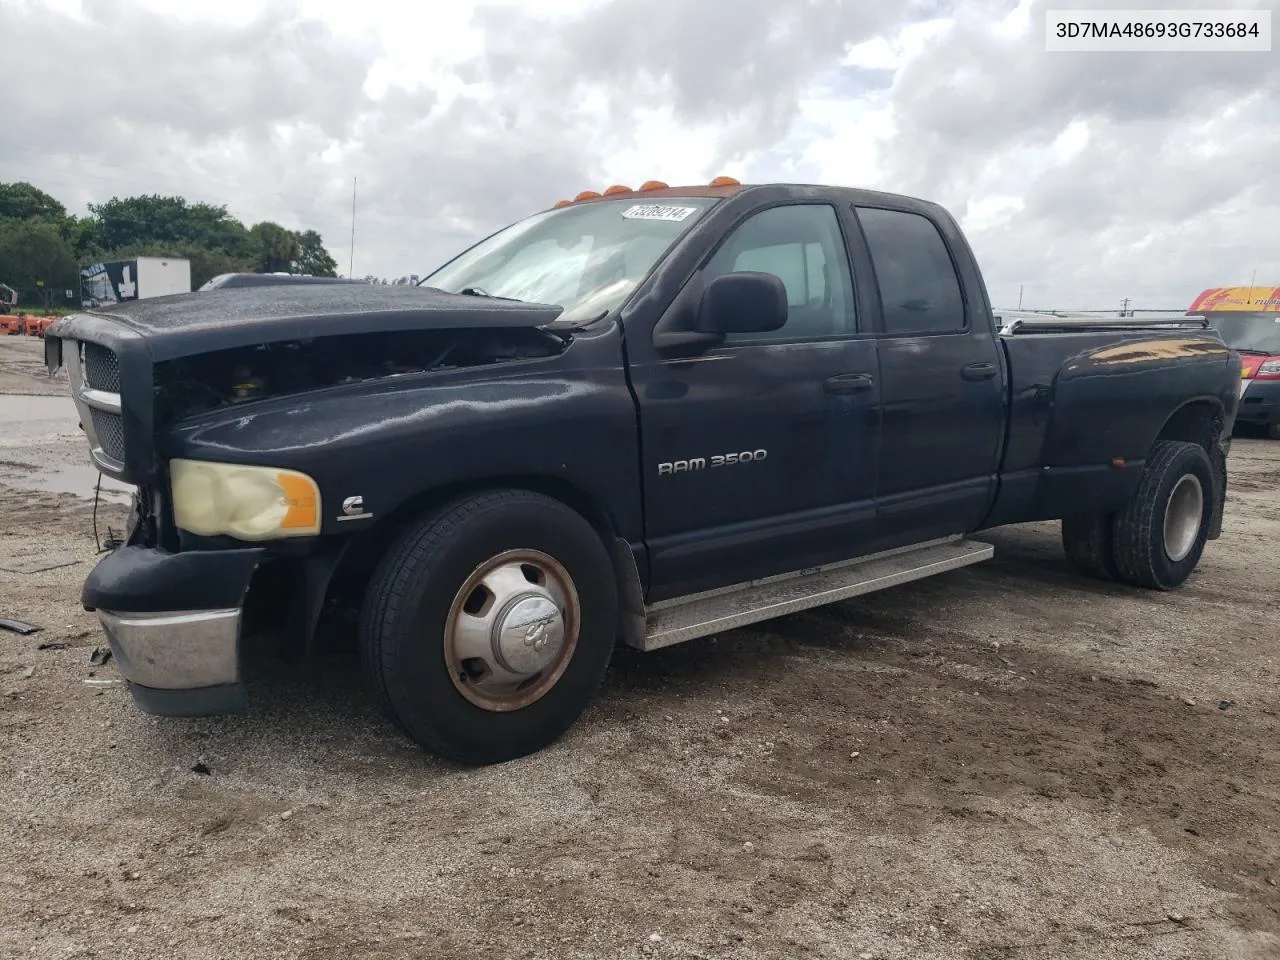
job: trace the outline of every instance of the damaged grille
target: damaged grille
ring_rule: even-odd
[[[119,360],[114,352],[98,344],[84,343],[84,363],[85,381],[90,388],[118,394],[121,390]]]
[[[98,344],[69,341],[70,350],[64,352],[67,363],[73,399],[90,446],[91,459],[102,472],[118,477],[124,475],[126,446],[120,389],[120,367],[118,357],[109,349]]]
[[[114,460],[123,463],[125,459],[125,451],[122,415],[91,408],[90,413],[94,434],[103,453]]]

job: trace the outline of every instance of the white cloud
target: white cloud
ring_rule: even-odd
[[[1280,72],[1275,55],[1048,55],[1043,48],[1044,0],[955,0],[947,4],[890,0],[512,0],[418,4],[384,0],[0,0],[6,77],[32,78],[6,105],[0,180],[29,179],[77,210],[115,194],[158,192],[225,204],[246,223],[264,219],[320,230],[345,268],[352,176],[361,180],[355,271],[394,276],[427,269],[484,232],[583,189],[645,181],[702,182],[717,174],[868,186],[923,196],[946,204],[965,223],[997,303],[1012,303],[1023,285],[1028,304],[1078,306],[1132,298],[1175,307],[1205,286],[1238,281],[1253,269],[1280,284],[1273,226],[1280,218],[1277,165]],[[62,68],[50,71],[47,51],[55,49]]]

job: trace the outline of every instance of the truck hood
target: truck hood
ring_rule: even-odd
[[[360,284],[302,284],[223,289],[125,302],[66,317],[53,324],[47,335],[58,338],[90,338],[105,327],[123,328],[145,342],[154,363],[256,344],[362,333],[456,329],[497,329],[545,327],[562,313],[562,307],[448,293],[430,288]]]

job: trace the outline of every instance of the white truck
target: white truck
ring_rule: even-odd
[[[96,263],[83,267],[80,272],[82,308],[90,309],[121,302],[191,292],[191,269],[189,260],[181,258],[137,257]]]

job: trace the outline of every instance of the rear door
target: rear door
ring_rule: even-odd
[[[859,327],[842,220],[833,204],[808,202],[777,205],[750,214],[732,228],[701,270],[702,282],[733,271],[764,271],[780,277],[787,291],[789,316],[784,328],[768,333],[730,336],[721,347],[687,360],[664,359],[647,341],[628,342],[630,372],[640,411],[644,480],[645,520],[653,601],[853,556],[873,532],[878,402],[876,338]]]
[[[881,457],[877,489],[877,544],[888,546],[976,529],[985,514],[994,493],[1005,411],[1003,370],[980,279],[974,270],[957,270],[967,251],[950,247],[939,224],[920,211],[867,205],[857,207],[857,218],[870,255],[879,295],[880,327],[878,352],[882,413]],[[953,224],[942,223],[956,245],[964,243]]]

